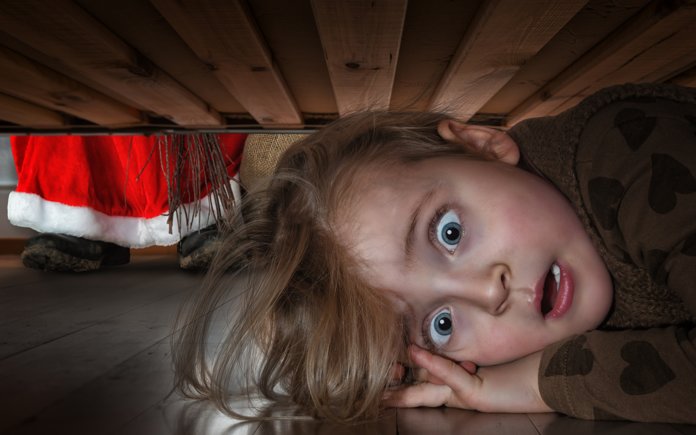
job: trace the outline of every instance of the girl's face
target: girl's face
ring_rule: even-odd
[[[510,361],[531,353],[559,340],[597,327],[608,313],[612,299],[612,286],[608,272],[571,206],[557,189],[539,177],[503,161],[481,161],[456,158],[434,158],[407,166],[370,172],[361,185],[368,186],[339,223],[339,237],[363,262],[362,274],[375,286],[389,293],[407,319],[411,341],[456,361],[470,361],[480,365],[491,365]]]

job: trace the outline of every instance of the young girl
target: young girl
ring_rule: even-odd
[[[182,318],[175,354],[179,387],[190,396],[210,398],[232,415],[227,403],[237,377],[272,401],[292,403],[317,416],[342,421],[376,417],[385,406],[447,406],[494,412],[542,412],[554,410],[582,418],[696,423],[696,210],[696,90],[667,85],[627,85],[603,90],[562,115],[525,121],[506,133],[489,128],[466,125],[437,113],[364,113],[346,117],[293,145],[284,153],[268,185],[251,190],[205,287]],[[240,310],[212,355],[208,350],[211,325],[233,282],[245,291],[231,302]]]

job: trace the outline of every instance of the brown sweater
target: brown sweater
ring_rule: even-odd
[[[696,423],[696,221],[696,90],[670,85],[624,85],[606,89],[589,97],[577,106],[557,116],[527,120],[508,131],[522,149],[524,164],[556,185],[572,203],[613,278],[614,301],[611,313],[599,329],[554,344],[544,350],[539,375],[539,385],[543,399],[553,409],[578,418]]]

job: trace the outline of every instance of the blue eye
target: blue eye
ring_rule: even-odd
[[[453,326],[452,317],[449,309],[444,309],[433,317],[430,323],[429,333],[430,339],[437,347],[443,347],[449,340],[453,330]]]
[[[459,243],[462,235],[462,228],[458,217],[455,212],[450,210],[443,214],[438,221],[435,230],[438,242],[449,251],[452,253]]]

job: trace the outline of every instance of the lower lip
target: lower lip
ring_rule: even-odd
[[[557,297],[554,306],[551,311],[545,315],[545,319],[556,319],[561,317],[566,314],[571,307],[573,302],[574,290],[574,283],[572,275],[568,269],[563,264],[556,263],[560,269],[560,276]]]

